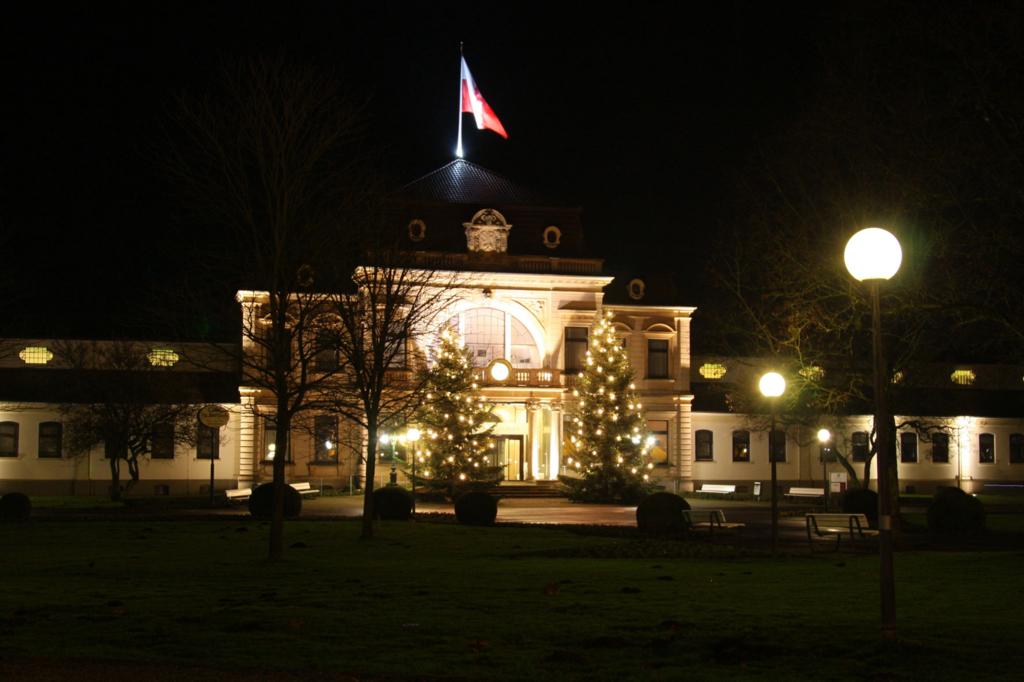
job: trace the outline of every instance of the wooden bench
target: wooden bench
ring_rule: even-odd
[[[714,494],[718,495],[733,494],[736,492],[736,485],[716,484],[710,484],[704,483],[700,489],[695,492],[706,494]]]
[[[716,530],[720,532],[724,530],[734,530],[738,532],[745,528],[745,524],[732,522],[727,522],[723,511],[718,509],[708,510],[702,509],[700,510],[683,510],[683,514],[688,530],[700,532],[707,531],[710,539]],[[699,520],[707,518],[706,521]]]
[[[318,495],[320,494],[320,490],[312,487],[309,482],[298,482],[289,484],[292,488],[299,492],[303,497],[307,496]]]
[[[791,487],[786,494],[787,497],[812,498],[816,498],[823,497],[826,491],[822,488]]]
[[[226,498],[228,502],[244,502],[248,500],[252,493],[252,488],[245,488],[243,489],[232,489],[224,491]]]
[[[834,550],[838,550],[843,536],[849,534],[851,543],[856,544],[858,540],[865,540],[878,535],[878,531],[870,528],[866,515],[851,513],[808,513],[805,517],[807,535],[811,550],[814,551],[814,538],[836,538]]]

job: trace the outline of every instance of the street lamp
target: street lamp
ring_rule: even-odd
[[[831,445],[832,435],[828,428],[820,428],[817,433],[817,438],[821,446],[820,452],[823,469],[824,505],[825,511],[828,512],[830,497],[830,486],[827,471],[829,462],[833,458]]]
[[[879,512],[880,585],[882,628],[883,636],[890,639],[895,638],[895,590],[893,556],[891,471],[893,466],[892,439],[892,425],[887,403],[883,378],[885,363],[882,343],[879,289],[880,282],[891,278],[899,269],[902,259],[902,251],[898,240],[890,233],[878,227],[869,227],[854,234],[847,243],[844,254],[845,265],[853,277],[868,284],[872,307],[873,351],[873,389],[875,404],[874,420],[876,440]]]
[[[759,390],[765,397],[770,399],[771,407],[771,424],[768,441],[768,449],[771,472],[771,546],[772,556],[776,554],[778,530],[777,462],[774,445],[774,437],[776,426],[776,399],[784,393],[786,386],[785,378],[777,372],[768,372],[761,377],[759,383]]]
[[[416,427],[410,427],[407,431],[405,439],[411,443],[412,479],[412,513],[415,514],[416,508],[416,463],[417,461],[416,442],[420,439],[421,433]]]
[[[379,438],[380,443],[385,446],[391,444],[391,466],[389,478],[389,485],[397,485],[396,452],[396,439],[387,433],[383,433]]]

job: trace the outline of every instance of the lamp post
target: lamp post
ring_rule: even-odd
[[[388,433],[383,433],[379,438],[380,443],[385,446],[390,444],[391,448],[391,465],[389,477],[389,485],[397,485],[396,452],[395,438]]]
[[[407,430],[406,436],[406,440],[410,442],[412,450],[411,456],[412,466],[412,513],[415,514],[416,508],[416,464],[417,460],[416,443],[420,438],[421,433],[418,428],[412,427]]]
[[[768,441],[768,450],[771,473],[771,549],[773,558],[776,554],[778,530],[777,462],[774,450],[774,435],[776,427],[776,399],[784,393],[786,386],[785,379],[776,372],[768,372],[761,376],[759,383],[759,390],[765,397],[770,399],[771,409],[771,424]]]
[[[883,376],[885,365],[881,333],[879,283],[896,275],[902,260],[902,251],[898,240],[886,230],[876,227],[869,227],[854,234],[847,243],[844,254],[845,265],[853,278],[867,283],[872,306],[873,370],[873,389],[875,405],[874,419],[876,439],[879,516],[880,583],[882,633],[884,638],[895,638],[896,615],[895,610],[895,590],[893,556],[893,533],[891,475],[893,464],[892,439],[892,419],[888,409]]]
[[[826,512],[828,511],[830,498],[830,485],[828,477],[828,463],[832,458],[832,450],[831,446],[832,434],[827,428],[821,428],[817,433],[818,440],[821,445],[820,451],[823,469],[824,507]]]

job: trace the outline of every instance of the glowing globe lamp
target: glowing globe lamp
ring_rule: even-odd
[[[889,232],[879,227],[869,227],[854,234],[847,243],[844,253],[845,265],[852,276],[859,281],[872,280],[888,280],[898,271],[902,261],[902,251],[898,240]]]
[[[785,379],[778,372],[768,372],[762,376],[759,382],[759,390],[765,397],[774,398],[780,396],[784,393],[786,386]]]

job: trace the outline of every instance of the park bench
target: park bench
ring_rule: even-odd
[[[707,530],[709,538],[713,537],[715,531],[733,530],[738,532],[745,528],[744,523],[727,522],[723,511],[718,509],[708,510],[702,509],[700,510],[686,510],[682,512],[689,531],[703,532]]]
[[[252,488],[242,488],[238,489],[224,490],[226,498],[228,502],[244,502],[248,500],[252,493]]]
[[[814,552],[815,538],[835,538],[835,545],[834,550],[838,550],[843,536],[849,533],[850,541],[855,546],[858,540],[865,540],[878,535],[878,531],[870,528],[866,515],[854,513],[808,513],[805,517],[807,535],[811,550]]]
[[[808,498],[816,498],[823,497],[825,493],[825,489],[821,488],[791,487],[786,494],[787,497]]]
[[[320,494],[320,490],[312,487],[309,482],[298,482],[289,484],[292,488],[299,492],[303,497],[307,496],[318,495]]]
[[[708,484],[706,483],[696,492],[704,494],[715,494],[719,495],[732,494],[736,492],[736,485],[716,484]]]

